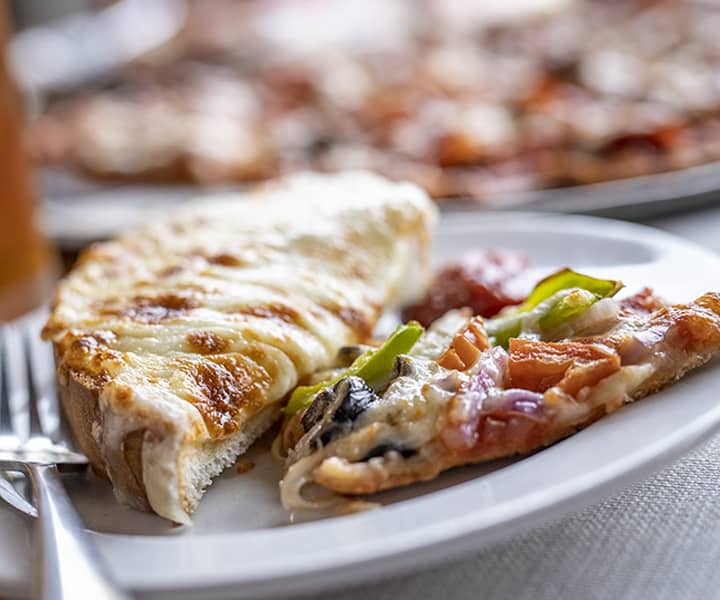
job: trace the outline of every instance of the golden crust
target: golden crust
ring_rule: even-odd
[[[93,470],[100,476],[108,478],[106,463],[93,431],[94,428],[102,427],[101,416],[98,406],[98,392],[82,373],[70,371],[67,377],[58,382],[58,392],[64,417],[77,443],[88,459]],[[125,435],[122,453],[113,457],[112,471],[116,473],[124,473],[123,480],[115,483],[125,489],[133,507],[142,510],[150,510],[142,475],[142,442],[145,430],[139,429]]]

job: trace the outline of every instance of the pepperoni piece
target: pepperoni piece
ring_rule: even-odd
[[[404,321],[416,320],[427,327],[435,320],[451,309],[469,307],[476,316],[491,317],[506,306],[519,304],[524,298],[511,290],[512,279],[525,271],[528,264],[527,258],[521,254],[513,252],[489,249],[475,252],[465,256],[441,269],[436,275],[424,299],[417,304],[407,307],[402,314]]]

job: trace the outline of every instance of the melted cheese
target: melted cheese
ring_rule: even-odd
[[[128,433],[142,429],[151,431],[143,445],[143,477],[150,504],[157,513],[180,522],[188,521],[178,490],[178,456],[184,444],[211,441],[238,431],[265,407],[283,398],[303,377],[331,365],[339,348],[368,338],[380,313],[394,302],[412,299],[422,293],[427,277],[427,241],[435,210],[426,195],[413,185],[391,183],[369,174],[354,173],[331,176],[299,175],[264,187],[246,199],[234,196],[197,204],[167,220],[152,224],[84,252],[73,272],[61,283],[44,337],[54,340],[60,357],[61,377],[78,372],[98,390],[102,423],[93,427],[119,498],[124,498],[120,476],[115,474],[116,455]]]

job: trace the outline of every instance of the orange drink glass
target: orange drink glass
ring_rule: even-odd
[[[38,223],[37,199],[33,189],[31,172],[22,143],[23,122],[20,99],[11,79],[5,59],[7,43],[10,27],[5,4],[0,9],[0,322],[12,319],[37,306],[47,298],[56,268],[55,257]]]

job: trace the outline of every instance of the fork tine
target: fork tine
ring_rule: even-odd
[[[31,407],[31,427],[34,419],[38,431],[57,441],[60,420],[57,404],[54,381],[54,365],[50,346],[40,340],[39,335],[40,327],[38,319],[27,320],[24,330],[27,347],[27,356],[29,380],[32,398]]]
[[[4,325],[2,331],[6,386],[12,430],[18,438],[20,444],[24,444],[29,438],[30,430],[30,424],[28,419],[29,403],[30,396],[27,384],[27,373],[26,356],[21,332],[15,324]]]
[[[17,490],[13,484],[12,479],[7,473],[0,473],[0,498],[16,509],[32,517],[37,517],[37,511],[35,507]]]
[[[31,437],[42,434],[43,432],[38,411],[38,405],[42,400],[34,382],[33,367],[31,355],[31,349],[29,346],[29,339],[24,339],[24,346],[26,351],[25,355],[26,375],[26,383],[29,396],[28,408],[29,426]]]
[[[9,403],[9,392],[6,373],[6,356],[4,338],[4,332],[5,326],[0,326],[0,434],[6,433],[11,431]]]

